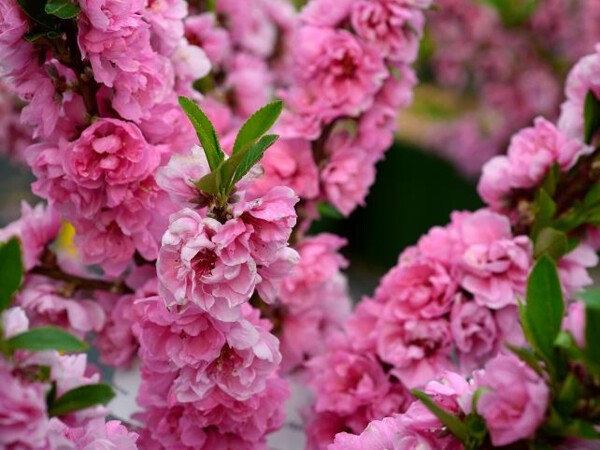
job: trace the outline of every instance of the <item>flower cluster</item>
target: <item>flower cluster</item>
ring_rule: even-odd
[[[442,377],[429,382],[424,390],[437,405],[449,413],[457,415],[467,415],[474,412],[482,417],[489,430],[492,444],[499,447],[513,443],[519,440],[532,437],[544,418],[549,400],[549,391],[544,380],[528,366],[513,355],[499,355],[487,363],[483,369],[474,372],[471,382],[467,382],[461,375],[453,372],[445,372]],[[410,405],[405,413],[384,418],[370,423],[363,432],[358,435],[347,433],[339,433],[327,450],[378,450],[383,448],[396,450],[425,448],[430,449],[436,448],[449,450],[463,448],[461,443],[455,437],[444,432],[444,426],[433,413],[417,400]],[[476,403],[476,411],[472,410],[473,398],[478,389],[482,393]]]
[[[531,9],[515,4],[491,4],[468,0],[439,0],[437,8],[426,15],[433,52],[421,62],[433,76],[432,83],[447,88],[448,93],[456,93],[456,106],[452,106],[452,115],[411,130],[410,136],[449,159],[468,175],[477,176],[485,162],[494,155],[503,153],[507,142],[513,134],[530,123],[534,117],[541,115],[552,120],[556,119],[561,99],[561,87],[568,67],[594,48],[600,31],[597,20],[600,15],[598,4],[592,0],[572,1],[551,0],[538,3]],[[440,101],[423,92],[423,101]],[[437,91],[432,95],[442,96]]]
[[[174,64],[175,53],[188,44],[183,37],[183,17],[186,11],[185,2],[165,2],[162,9],[136,1],[124,6],[117,2],[82,1],[75,31],[66,30],[66,40],[48,48],[44,39],[28,43],[23,38],[30,24],[15,1],[6,1],[2,6],[4,12],[1,44],[10,56],[5,62],[6,76],[18,95],[30,103],[22,111],[22,121],[34,127],[34,136],[42,140],[24,150],[27,160],[37,178],[34,192],[47,199],[66,218],[75,225],[79,250],[85,263],[102,265],[108,274],[119,275],[136,252],[149,261],[156,259],[165,216],[170,212],[169,205],[154,180],[153,175],[163,156],[191,145],[193,137],[177,104],[176,81],[181,79],[185,64]],[[204,52],[195,46],[189,56],[198,77],[209,70],[209,62],[204,56],[202,68],[197,64]],[[175,40],[176,48],[168,45],[168,39]],[[180,31],[168,25],[178,22]],[[171,36],[158,31],[169,28]],[[180,12],[174,15],[172,8]]]
[[[390,0],[368,0],[342,1],[334,6],[323,0],[312,0],[301,11],[294,37],[295,45],[292,50],[293,68],[289,87],[280,92],[288,108],[277,128],[282,137],[280,148],[265,165],[265,180],[285,178],[292,183],[303,183],[302,199],[312,203],[323,200],[330,203],[346,216],[364,201],[375,176],[375,166],[391,143],[396,126],[398,110],[411,102],[411,89],[417,80],[410,66],[415,60],[424,22],[423,11],[430,3]],[[287,149],[293,146],[300,149],[292,155]]]
[[[0,360],[0,378],[4,388],[0,396],[2,407],[0,414],[0,445],[4,448],[21,448],[32,449],[63,448],[68,449],[83,448],[87,445],[109,444],[125,449],[136,449],[137,434],[130,432],[117,421],[104,422],[105,408],[99,406],[56,417],[48,410],[47,401],[50,396],[60,398],[64,393],[80,386],[96,383],[100,375],[93,372],[87,364],[85,354],[64,355],[56,351],[34,352],[18,351],[11,360]],[[8,339],[28,331],[29,321],[23,309],[14,307],[3,311],[1,326],[4,334],[0,338]]]

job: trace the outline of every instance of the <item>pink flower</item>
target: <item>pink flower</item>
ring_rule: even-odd
[[[319,194],[318,175],[318,170],[313,157],[310,143],[303,139],[279,139],[265,154],[261,162],[264,171],[263,175],[254,181],[252,188],[261,194],[276,186],[289,186],[300,197],[304,199],[313,199]]]
[[[82,0],[80,4],[83,12],[88,18],[93,26],[99,30],[108,31],[117,31],[121,28],[137,24],[136,23],[137,12],[138,14],[144,6],[144,0],[136,0],[124,3],[117,0]]]
[[[152,31],[152,45],[155,50],[162,55],[171,56],[179,45],[184,35],[184,27],[183,20],[188,14],[188,7],[187,2],[180,0],[152,0],[143,11],[143,18],[150,24]]]
[[[4,360],[0,360],[0,382],[4,388],[0,390],[0,429],[0,446],[4,448],[41,448],[45,445],[48,422],[46,411],[46,402],[45,398],[47,386],[40,383],[26,383],[19,380],[11,374],[11,369]]]
[[[127,295],[116,298],[114,295],[97,293],[97,299],[103,309],[107,318],[106,323],[102,330],[97,334],[95,344],[100,354],[100,359],[102,363],[112,366],[122,368],[127,368],[130,364],[137,354],[138,346],[138,342],[133,334],[132,327],[134,320],[134,316],[133,307],[134,299],[131,295]]]
[[[313,0],[304,7],[301,14],[301,20],[307,24],[320,27],[335,28],[343,22],[349,19],[353,3],[353,0],[341,0],[337,1],[333,4],[325,0]]]
[[[145,364],[154,369],[159,369],[168,365],[175,368],[181,368],[200,364],[211,361],[218,357],[222,348],[226,341],[224,332],[211,317],[195,305],[191,305],[180,312],[170,311],[166,308],[163,301],[157,297],[153,296],[137,301],[134,307],[134,318],[133,331],[140,344],[140,354]]]
[[[565,91],[567,99],[561,106],[561,113],[558,123],[559,129],[565,133],[568,137],[582,140],[584,136],[584,105],[587,94],[591,90],[597,98],[600,98],[600,82],[598,77],[600,73],[600,55],[597,48],[595,53],[584,57],[573,67],[567,78]]]
[[[64,169],[67,175],[80,186],[87,189],[94,189],[106,192],[107,206],[112,207],[116,206],[124,200],[133,183],[139,183],[152,174],[159,164],[160,160],[160,155],[157,149],[147,143],[139,129],[133,124],[113,119],[99,119],[84,131],[78,140],[62,147]]]
[[[316,393],[315,411],[320,412],[330,411],[345,415],[350,414],[362,406],[376,403],[382,400],[390,389],[390,383],[379,361],[371,353],[360,354],[346,348],[342,344],[340,348],[333,349],[329,352],[311,359],[306,365],[312,373],[311,384]]]
[[[335,151],[329,162],[321,173],[322,181],[327,199],[334,206],[343,214],[347,216],[359,205],[364,206],[368,190],[373,183],[375,178],[375,171],[374,164],[364,150],[359,148],[349,148]]]
[[[60,293],[66,289],[63,284],[46,277],[31,275],[27,279],[17,298],[19,304],[28,314],[33,325],[55,325],[69,329],[82,336],[89,332],[101,330],[105,322],[105,315],[103,309],[93,300],[79,298],[71,299]]]
[[[433,318],[441,316],[450,311],[452,299],[456,289],[456,283],[441,264],[417,256],[414,262],[406,264],[400,264],[391,270],[382,280],[376,291],[374,300],[385,304],[384,315],[391,315],[399,319],[410,319],[419,317],[426,318]]]
[[[516,305],[517,300],[516,296],[524,293],[528,274],[532,264],[532,244],[527,236],[518,236],[512,239],[503,239],[487,244],[475,244],[468,247],[463,256],[461,266],[464,271],[460,283],[462,287],[474,295],[475,302],[483,306],[495,309],[499,309],[508,305]]]
[[[571,333],[577,345],[581,348],[585,348],[585,331],[586,327],[585,304],[580,301],[569,304],[566,317],[564,319],[562,328]]]
[[[228,73],[225,83],[225,87],[229,89],[234,97],[235,111],[242,117],[248,117],[264,105],[269,102],[273,95],[271,86],[273,83],[272,76],[266,64],[261,58],[248,54],[240,53],[233,58],[228,67]]]
[[[579,245],[573,250],[561,258],[558,262],[557,267],[563,290],[567,296],[576,292],[587,286],[591,285],[593,281],[588,272],[588,270],[598,265],[599,260],[596,252],[590,244],[584,242]]]
[[[119,420],[112,420],[105,423],[104,419],[93,419],[83,426],[78,428],[71,428],[65,427],[62,432],[66,438],[80,449],[109,448],[117,448],[120,450],[134,450],[138,449],[137,443],[139,435],[134,432],[130,432]]]
[[[489,309],[479,305],[475,302],[467,301],[461,296],[455,300],[451,313],[450,324],[452,337],[458,349],[463,367],[469,370],[477,367],[477,363],[485,356],[489,354],[496,346],[497,333],[496,324],[492,313]]]
[[[410,388],[422,386],[441,371],[450,368],[451,337],[449,324],[445,319],[425,320],[412,319],[404,321],[384,322],[378,326],[380,331],[378,336],[377,351],[380,358],[394,366],[392,373]]]
[[[296,223],[297,217],[294,207],[299,199],[289,187],[279,186],[273,188],[261,197],[249,199],[234,206],[234,215],[239,217],[247,226],[251,227],[253,232],[249,242],[252,254],[257,263],[263,265],[268,265],[279,257],[277,252],[286,247],[292,230]]]
[[[491,158],[483,167],[482,172],[477,189],[480,196],[492,209],[499,211],[505,210],[508,205],[506,203],[506,198],[510,191],[510,186],[507,182],[511,168],[511,164],[506,156],[502,155]]]
[[[346,244],[346,240],[335,235],[327,233],[322,233],[302,240],[296,248],[300,255],[300,261],[292,273],[284,279],[281,288],[280,297],[282,302],[290,307],[304,308],[311,307],[323,299],[319,288],[325,284],[329,284],[340,270],[348,266],[348,261],[338,253],[341,247]]]
[[[309,90],[320,95],[325,101],[329,108],[321,114],[331,119],[344,115],[356,116],[372,106],[374,96],[381,87],[384,80],[388,76],[380,54],[373,48],[362,44],[349,31],[305,26],[298,31],[297,41],[299,45],[295,48],[295,60],[296,74],[300,83],[304,83]]]
[[[13,237],[18,237],[20,241],[23,254],[23,263],[26,270],[30,270],[40,263],[40,259],[47,245],[53,242],[58,234],[61,225],[60,218],[53,207],[43,205],[41,203],[32,208],[24,200],[21,204],[21,218],[17,221],[0,230],[0,242],[6,241]]]
[[[484,390],[476,406],[477,412],[483,416],[491,436],[492,443],[496,446],[508,445],[519,440],[532,437],[544,419],[549,400],[550,391],[545,381],[514,355],[500,355],[486,364],[485,370],[475,373],[475,381],[478,387],[484,387],[489,389]]]
[[[202,206],[206,203],[206,199],[200,190],[196,187],[195,183],[211,171],[207,161],[203,149],[198,146],[194,146],[187,153],[172,155],[167,165],[158,169],[155,176],[157,184],[168,193],[172,201],[182,206]]]
[[[564,170],[570,169],[575,163],[580,155],[588,153],[593,150],[585,146],[576,140],[568,138],[564,135],[550,122],[542,118],[537,118],[533,127],[524,129],[512,137],[508,152],[508,159],[510,164],[509,179],[510,185],[515,188],[531,188],[539,184],[552,165],[556,162]]]
[[[386,56],[393,60],[397,60],[407,63],[412,63],[416,58],[424,24],[424,15],[420,10],[389,0],[379,0],[371,1],[361,0],[352,4],[352,25],[357,34],[367,42],[376,46]]]
[[[219,66],[225,61],[229,59],[231,51],[231,44],[229,36],[226,30],[216,26],[214,13],[205,13],[186,18],[185,23],[185,35],[190,43],[203,49],[210,60],[213,64]]]
[[[138,123],[143,119],[150,118],[152,107],[165,101],[173,94],[174,76],[174,71],[172,66],[166,58],[157,55],[141,64],[135,72],[118,72],[114,80],[114,93],[111,106],[124,118]]]
[[[8,339],[29,329],[29,320],[24,310],[20,307],[13,307],[3,311],[0,318],[0,322],[3,332],[3,338]]]
[[[120,28],[115,31],[107,31],[95,28],[83,18],[79,23],[78,43],[83,57],[89,57],[95,80],[112,88],[116,76],[121,72],[128,72],[132,73],[138,70],[143,63],[155,55],[150,45],[150,33],[149,26],[140,16],[136,15],[128,18],[128,25]]]

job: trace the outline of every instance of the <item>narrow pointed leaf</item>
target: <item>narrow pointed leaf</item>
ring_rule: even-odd
[[[411,393],[419,400],[446,426],[450,432],[462,442],[465,443],[468,438],[468,432],[465,424],[456,416],[448,412],[439,406],[425,393],[414,389]]]
[[[569,244],[567,235],[563,232],[549,227],[545,227],[539,233],[535,241],[535,257],[538,258],[545,254],[555,260],[557,260],[565,254],[568,248]]]
[[[236,169],[233,181],[234,184],[243,178],[262,158],[266,150],[274,144],[278,140],[279,136],[275,135],[265,135],[257,143],[253,145],[245,151],[238,153],[243,155]]]
[[[87,348],[86,344],[77,338],[60,328],[54,327],[42,327],[36,328],[14,336],[7,341],[8,345],[13,349],[17,349],[35,351],[56,350],[60,351],[73,352],[83,351]]]
[[[564,303],[560,283],[554,262],[546,256],[542,256],[533,269],[528,280],[525,311],[527,320],[527,326],[534,348],[549,361],[553,360],[554,350],[554,343],[560,331],[564,313]]]
[[[23,276],[22,254],[20,244],[18,238],[13,238],[7,242],[0,245],[0,312],[10,307],[12,299],[18,290],[22,282]]]
[[[282,111],[283,105],[282,101],[275,101],[265,106],[254,113],[244,124],[241,128],[237,136],[233,146],[232,155],[243,152],[253,146],[275,123]]]
[[[90,384],[77,387],[65,393],[54,401],[51,405],[48,412],[50,417],[54,417],[61,416],[83,409],[102,404],[106,404],[115,397],[115,393],[111,387],[105,384]]]
[[[179,103],[193,125],[206,156],[207,160],[212,171],[216,170],[225,158],[225,156],[220,146],[216,132],[213,125],[204,113],[193,100],[185,97],[179,97]]]

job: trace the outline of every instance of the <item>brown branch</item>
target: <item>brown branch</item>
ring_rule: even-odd
[[[53,268],[50,267],[36,266],[28,273],[40,275],[57,280],[66,282],[72,285],[75,289],[94,290],[100,290],[110,292],[116,294],[124,294],[133,293],[133,291],[121,280],[113,282],[95,279],[90,279],[68,274],[57,267]]]

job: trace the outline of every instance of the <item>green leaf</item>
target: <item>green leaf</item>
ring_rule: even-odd
[[[233,146],[232,156],[240,152],[243,152],[253,146],[275,123],[282,111],[283,105],[282,101],[275,101],[266,105],[254,113],[244,124],[239,131]]]
[[[543,190],[550,196],[554,196],[560,177],[561,173],[560,166],[556,163],[554,163],[542,181],[541,185]]]
[[[584,351],[587,366],[595,375],[600,376],[600,345],[597,344],[600,343],[600,310],[595,303],[586,302],[586,313],[585,336],[585,341],[586,345]]]
[[[560,331],[564,313],[564,303],[560,283],[554,261],[543,255],[533,268],[528,280],[525,310],[532,346],[549,362],[554,361],[554,343]]]
[[[565,254],[569,245],[567,234],[563,232],[547,226],[540,231],[535,241],[534,250],[534,257],[537,259],[544,255],[548,256],[554,260],[557,260]]]
[[[86,344],[77,338],[60,328],[54,327],[42,327],[38,328],[34,328],[26,332],[14,336],[7,341],[8,345],[13,349],[17,349],[35,351],[56,350],[60,351],[73,352],[83,351],[87,348]]]
[[[569,424],[564,431],[563,435],[571,437],[577,437],[588,440],[600,438],[600,433],[596,431],[595,426],[593,423],[583,420],[573,420]]]
[[[563,417],[570,417],[576,409],[578,403],[584,392],[583,387],[573,372],[569,372],[564,380],[556,398],[555,403],[556,408]]]
[[[219,183],[217,177],[218,171],[214,171],[206,175],[196,182],[196,186],[202,191],[208,194],[214,195],[215,196],[219,196],[220,192],[219,187]]]
[[[556,212],[556,205],[551,196],[547,193],[545,189],[539,189],[534,205],[536,213],[536,217],[532,228],[531,237],[535,242],[541,230],[549,226],[553,217]]]
[[[587,193],[584,199],[583,203],[584,207],[588,208],[596,205],[600,203],[600,183],[598,183],[593,185]]]
[[[596,97],[594,93],[590,89],[586,96],[584,106],[584,140],[586,144],[591,144],[594,135],[600,127],[600,101]]]
[[[319,212],[320,217],[325,218],[339,220],[344,218],[343,214],[337,210],[334,206],[329,203],[325,202],[320,202],[317,206],[318,214]]]
[[[279,139],[279,135],[266,135],[261,137],[257,143],[253,145],[245,151],[243,150],[239,151],[236,155],[232,156],[232,160],[238,155],[243,155],[235,171],[233,179],[233,184],[237,183],[240,180],[249,172],[256,163],[258,163],[263,156],[266,150],[270,147]]]
[[[41,0],[18,0],[19,7],[30,19],[40,26],[48,30],[57,30],[58,26],[58,21],[56,17],[48,14],[45,11],[45,2]]]
[[[101,404],[106,404],[115,397],[115,393],[111,387],[105,384],[90,384],[77,387],[65,393],[54,401],[49,408],[48,412],[50,417],[62,416],[70,413],[76,411]]]
[[[586,305],[593,308],[600,309],[600,288],[593,288],[585,291],[579,292],[575,295],[579,298],[585,301]]]
[[[468,438],[468,431],[466,425],[456,416],[448,412],[439,406],[425,393],[418,390],[411,390],[412,394],[419,400],[446,426],[450,432],[462,442],[465,443]]]
[[[193,100],[185,97],[179,97],[179,103],[194,127],[200,142],[206,155],[207,160],[212,171],[215,171],[224,160],[225,156],[222,150],[215,130],[213,125],[204,113]]]
[[[69,0],[48,0],[45,6],[45,12],[49,14],[65,20],[75,18],[81,11],[80,7]]]
[[[18,290],[22,282],[23,276],[22,254],[20,244],[18,238],[13,238],[0,246],[0,271],[1,275],[0,288],[0,312],[10,307],[12,299]]]

